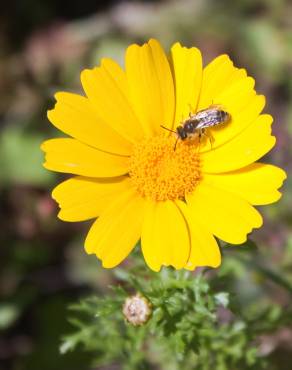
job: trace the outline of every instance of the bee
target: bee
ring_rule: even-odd
[[[210,105],[207,109],[201,110],[194,114],[190,113],[189,117],[182,122],[182,124],[177,127],[175,131],[169,129],[161,125],[161,127],[177,134],[177,138],[174,149],[175,151],[178,140],[180,139],[183,141],[187,139],[193,139],[198,137],[200,142],[202,136],[204,135],[208,136],[212,146],[212,141],[210,136],[206,133],[206,129],[212,127],[226,123],[231,120],[231,115],[227,112],[219,105]]]

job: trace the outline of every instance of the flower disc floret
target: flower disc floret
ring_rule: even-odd
[[[193,143],[180,141],[174,151],[175,137],[156,136],[145,140],[137,144],[134,149],[130,164],[130,175],[131,181],[139,194],[144,197],[156,201],[160,201],[180,199],[184,199],[186,195],[191,193],[200,180],[199,158],[197,145]]]

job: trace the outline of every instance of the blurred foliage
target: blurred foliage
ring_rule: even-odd
[[[267,111],[274,115],[274,131],[277,137],[277,147],[269,156],[269,160],[291,172],[292,103],[292,38],[291,34],[292,4],[285,0],[229,0],[97,1],[14,0],[1,4],[0,19],[0,215],[0,254],[0,370],[52,370],[88,370],[97,354],[90,350],[84,351],[79,348],[62,356],[58,351],[60,337],[71,330],[66,320],[68,304],[90,294],[100,297],[96,305],[102,305],[108,291],[106,286],[120,284],[129,292],[122,276],[131,265],[130,260],[121,271],[114,272],[103,270],[93,256],[87,256],[83,250],[83,241],[88,225],[62,223],[56,219],[57,209],[50,197],[50,192],[57,182],[57,176],[41,168],[42,157],[39,146],[43,139],[58,135],[46,118],[46,110],[52,108],[54,92],[61,90],[80,92],[79,74],[82,69],[98,64],[101,57],[108,56],[122,62],[124,51],[128,44],[156,37],[168,48],[175,40],[189,46],[196,45],[202,50],[206,63],[220,53],[229,53],[237,65],[246,67],[249,73],[255,77],[257,90],[267,96]],[[259,338],[258,352],[268,361],[268,370],[290,370],[292,359],[292,327],[284,318],[291,308],[292,260],[292,181],[289,175],[281,202],[263,209],[265,220],[263,228],[252,235],[259,247],[226,247],[224,264],[219,270],[208,272],[206,284],[215,292],[231,292],[228,311],[234,312],[233,302],[238,302],[237,312],[245,315],[234,318],[246,324],[237,334],[232,331],[232,321],[229,325],[231,338],[241,339],[230,344],[231,349],[241,345],[248,347],[247,337],[255,335]],[[171,369],[167,356],[176,363],[174,348],[154,336],[150,323],[138,332],[149,343],[157,343],[157,347],[144,348],[136,355],[156,369],[159,358],[164,358]],[[129,336],[132,329],[119,317],[111,322],[116,332]],[[196,325],[199,331],[205,327],[214,331],[217,323],[211,319]],[[207,293],[202,293],[202,307],[208,304]],[[102,368],[108,370],[120,368],[117,363]],[[150,279],[165,283],[161,274]],[[87,314],[84,325],[90,317],[96,323],[97,319]],[[258,317],[259,329],[253,317]],[[213,294],[209,299],[215,304]],[[101,350],[101,360],[106,354]]]
[[[18,129],[10,129],[10,128],[3,131],[0,139],[0,168],[1,166],[0,180],[2,184],[7,183],[8,186],[12,183],[19,182],[23,184],[28,184],[36,186],[44,186],[50,184],[50,180],[54,177],[54,174],[47,171],[42,167],[43,155],[39,149],[39,145],[43,138],[41,135],[33,134],[27,134],[22,132]]]
[[[189,272],[178,272],[166,267],[159,273],[152,273],[140,264],[128,270],[116,270],[116,276],[120,284],[112,287],[112,292],[102,297],[92,296],[81,300],[79,304],[75,304],[70,307],[71,313],[69,321],[76,330],[65,337],[60,348],[62,354],[74,350],[80,345],[87,351],[93,353],[97,366],[119,363],[122,369],[132,370],[156,368],[168,370],[175,369],[188,370],[195,369],[208,370],[212,368],[220,370],[237,369],[275,369],[271,365],[267,368],[269,353],[265,353],[260,347],[260,340],[262,336],[292,323],[292,306],[287,307],[285,311],[279,304],[263,302],[255,306],[251,303],[241,304],[234,294],[230,297],[228,290],[219,290],[226,280],[235,280],[234,272],[238,269],[238,263],[245,270],[244,262],[228,260],[229,266],[222,269],[220,279],[218,276],[199,273],[195,275]],[[135,327],[125,321],[122,312],[123,302],[134,292],[138,292],[150,302],[152,307],[152,315],[149,322],[140,327]],[[262,268],[263,275],[276,281],[275,276],[271,276],[268,269]],[[287,281],[285,287],[291,292],[291,286]],[[247,249],[253,247],[246,245]],[[253,272],[258,272],[256,267]]]

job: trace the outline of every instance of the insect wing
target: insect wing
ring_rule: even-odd
[[[195,115],[196,119],[197,119],[198,123],[196,127],[197,129],[201,129],[215,126],[221,123],[221,122],[218,118],[218,110],[216,109],[207,109],[199,112]]]

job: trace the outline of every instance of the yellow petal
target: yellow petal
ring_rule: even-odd
[[[99,216],[112,200],[114,198],[119,194],[127,190],[130,186],[128,178],[122,177],[104,179],[100,179],[78,176],[79,177],[74,177],[59,184],[52,192],[52,197],[58,202],[61,209],[58,215],[59,218],[65,221],[75,222],[87,220]]]
[[[81,72],[81,81],[85,92],[88,97],[93,109],[100,118],[123,137],[132,142],[140,141],[143,137],[143,131],[138,119],[133,110],[129,101],[128,85],[125,73],[117,63],[109,59],[103,59],[101,66],[90,70],[88,69]]]
[[[256,120],[237,136],[232,140],[221,146],[205,153],[201,153],[202,167],[202,171],[208,173],[216,173],[227,172],[242,168],[258,160],[274,146],[276,140],[274,136],[271,136],[271,131],[272,117],[268,115],[261,115]]]
[[[250,125],[259,115],[263,109],[265,104],[265,98],[261,95],[256,95],[253,89],[254,84],[254,80],[250,78],[244,78],[236,82],[216,98],[214,100],[214,104],[220,104],[231,116],[230,122],[208,129],[208,133],[213,137],[212,147],[207,137],[203,142],[204,146],[201,146],[200,151],[212,150],[234,138]]]
[[[217,96],[219,94],[235,82],[247,76],[245,70],[234,67],[232,62],[227,55],[222,55],[216,58],[205,67],[203,71],[202,87],[198,106],[198,110],[204,109],[213,104],[214,100]]]
[[[197,186],[192,195],[187,196],[187,203],[190,208],[191,215],[196,215],[207,230],[222,240],[234,244],[240,244],[246,241],[247,234],[251,232],[253,228],[259,228],[262,224],[262,218],[258,211],[251,206],[247,201],[229,192],[202,183]]]
[[[146,135],[151,136],[162,131],[161,125],[172,128],[174,116],[174,107],[175,105],[173,80],[168,60],[161,46],[157,41],[152,39],[147,43],[142,46],[132,45],[127,49],[126,56],[126,72],[129,83],[131,101],[142,124]]]
[[[201,86],[202,76],[202,57],[200,51],[196,48],[190,48],[182,47],[179,43],[175,43],[171,49],[171,57],[175,87],[176,107],[174,125],[174,127],[178,126],[185,118],[187,118],[191,110],[196,111]]]
[[[156,203],[152,202],[147,203],[142,231],[141,244],[144,257],[146,262],[151,269],[155,271],[159,271],[162,265],[167,266],[171,265],[177,269],[180,269],[184,267],[188,259],[190,251],[190,238],[188,228],[185,220],[179,208],[172,201],[170,201]]]
[[[136,195],[132,188],[127,191],[123,192],[116,197],[112,201],[102,214],[93,224],[87,236],[85,243],[85,249],[88,254],[95,254],[102,262],[103,267],[108,268],[114,267],[126,258],[140,238],[142,225],[144,214],[144,200]]]
[[[100,118],[94,110],[88,99],[82,96],[70,93],[60,92],[55,95],[57,102],[54,108],[48,112],[48,118],[58,129],[86,144],[105,151],[122,155],[131,155],[131,146],[130,142],[123,138]]]
[[[231,192],[245,199],[250,203],[254,205],[263,205],[275,202],[281,197],[281,193],[277,189],[281,187],[286,177],[286,173],[282,169],[268,164],[260,163],[255,163],[236,171],[220,174],[205,174],[202,181],[206,184]]]
[[[128,173],[128,157],[125,157],[104,152],[85,145],[74,139],[66,138],[61,138],[59,139],[53,139],[45,141],[40,148],[46,153],[46,162],[44,163],[44,167],[50,170],[54,171],[74,174],[92,177],[110,177],[119,176]]]
[[[221,262],[221,257],[220,250],[218,246],[217,242],[213,236],[203,225],[198,214],[194,212],[190,212],[189,207],[185,203],[181,201],[176,201],[177,204],[181,210],[184,216],[187,221],[190,232],[191,238],[191,248],[188,260],[185,266],[185,268],[189,270],[193,270],[197,267],[202,266],[218,267]]]
[[[254,86],[256,81],[251,77],[247,77],[236,81],[222,92],[215,97],[214,96],[213,104],[222,104],[225,109],[233,116],[237,114],[246,106],[248,102],[255,94]]]
[[[247,73],[245,69],[243,68],[238,68],[234,67],[234,71],[230,76],[229,80],[224,82],[227,84],[225,85],[224,89],[227,88],[235,82],[243,78],[245,78],[247,77]]]

